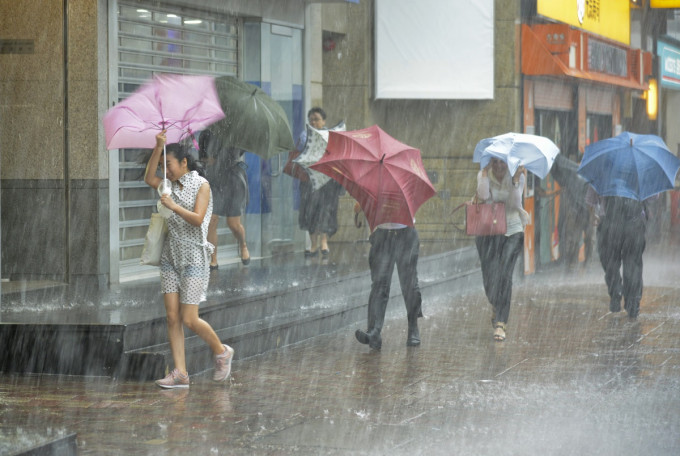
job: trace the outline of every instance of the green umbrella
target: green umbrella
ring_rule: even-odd
[[[259,88],[230,76],[224,76],[215,80],[221,107],[225,114],[225,118],[209,127],[212,133],[220,137],[224,144],[235,147],[257,154],[263,158],[268,159],[281,152],[287,152],[295,148],[290,128],[286,114],[280,104]]]

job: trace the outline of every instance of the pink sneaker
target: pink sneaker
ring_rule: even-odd
[[[225,348],[223,354],[217,355],[215,357],[215,366],[213,378],[213,381],[220,382],[225,380],[229,377],[231,370],[231,363],[233,358],[234,350],[230,346],[222,344]]]
[[[190,383],[189,376],[182,373],[176,368],[168,374],[165,378],[158,380],[155,383],[162,388],[170,389],[175,388],[189,388]]]

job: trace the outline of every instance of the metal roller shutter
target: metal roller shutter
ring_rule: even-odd
[[[217,76],[238,74],[239,34],[239,23],[237,19],[204,12],[160,7],[156,4],[137,2],[131,3],[119,2],[117,14],[118,29],[117,38],[117,78],[118,100],[122,100],[155,74],[164,73],[205,74]],[[150,215],[155,209],[157,194],[143,182],[144,160],[148,150],[128,149],[119,151],[118,170],[118,202],[113,202],[112,207],[118,207],[118,214],[110,214],[118,219],[119,276],[121,280],[142,276],[151,272],[157,275],[157,269],[139,266],[139,260]]]

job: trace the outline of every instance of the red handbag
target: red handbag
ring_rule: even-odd
[[[309,177],[307,173],[303,168],[303,167],[292,161],[300,155],[300,152],[296,150],[291,150],[289,154],[288,160],[283,169],[284,173],[289,175],[294,178],[298,179],[301,181],[305,182],[309,181]]]
[[[507,229],[507,225],[505,213],[505,204],[501,202],[479,203],[476,194],[473,199],[460,205],[453,210],[451,214],[464,207],[466,216],[465,223],[465,233],[470,236],[480,236],[501,235],[506,233]]]
[[[480,236],[501,235],[506,233],[507,229],[505,209],[505,204],[501,202],[479,203],[474,201],[465,203],[466,215],[466,234],[473,236]]]

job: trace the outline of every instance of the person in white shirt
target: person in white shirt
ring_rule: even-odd
[[[516,262],[523,249],[524,239],[524,228],[530,217],[522,206],[522,195],[525,184],[524,168],[520,166],[513,177],[508,171],[507,164],[502,160],[493,158],[484,169],[480,170],[477,176],[477,198],[481,201],[505,202],[506,222],[507,229],[505,234],[488,236],[476,236],[475,241],[480,259],[485,293],[493,309],[492,322],[494,340],[501,342],[506,339],[506,326],[509,316],[512,291],[512,278]]]
[[[161,204],[171,212],[167,219],[168,235],[164,243],[160,264],[161,291],[166,309],[169,343],[175,368],[164,378],[155,382],[162,388],[189,388],[190,382],[186,364],[184,325],[206,342],[214,354],[215,364],[213,380],[220,382],[226,380],[230,375],[234,349],[222,342],[209,323],[201,318],[198,311],[200,303],[205,301],[209,278],[210,257],[214,246],[206,240],[213,204],[210,185],[203,175],[203,168],[184,147],[178,144],[170,144],[166,152],[167,178],[171,183],[170,191],[161,195]],[[149,157],[144,177],[145,183],[156,190],[165,180],[155,174],[162,159],[166,140],[165,129],[156,136],[156,145]]]

